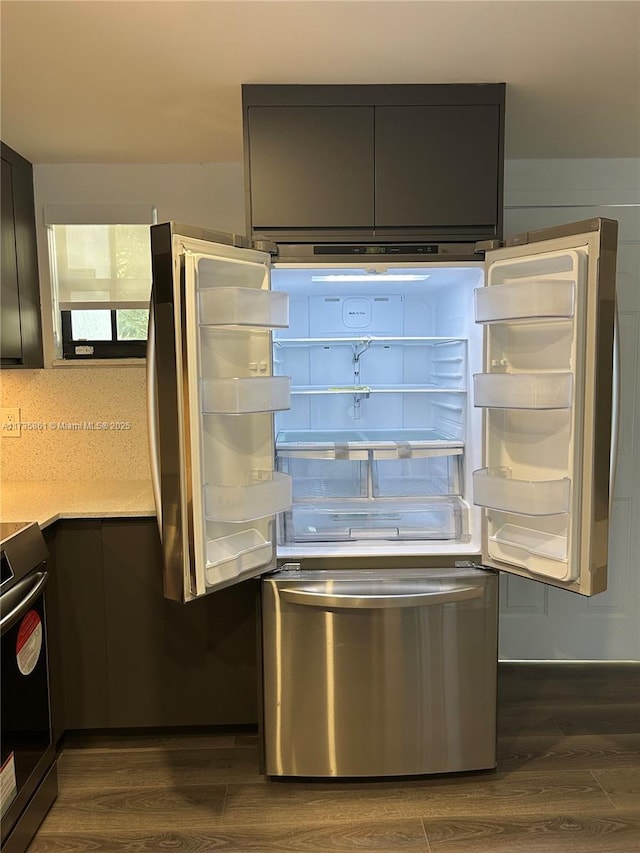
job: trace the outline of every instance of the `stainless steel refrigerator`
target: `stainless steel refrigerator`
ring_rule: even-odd
[[[456,246],[345,246],[257,247],[240,237],[169,223],[152,227],[153,284],[148,383],[153,479],[163,544],[165,595],[186,602],[251,577],[262,576],[261,639],[264,769],[271,776],[376,776],[446,772],[495,767],[495,702],[497,651],[497,576],[503,570],[590,596],[606,589],[609,503],[616,420],[614,347],[616,222],[598,219],[519,236],[500,248],[461,257]]]

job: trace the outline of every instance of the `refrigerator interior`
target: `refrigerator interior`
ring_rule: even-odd
[[[293,504],[280,518],[278,555],[285,557],[320,555],[477,554],[480,550],[479,512],[471,502],[472,471],[481,467],[481,414],[471,401],[472,374],[482,369],[482,329],[474,321],[474,290],[485,281],[482,265],[450,266],[429,264],[391,267],[375,264],[359,267],[276,265],[272,272],[272,290],[289,294],[289,327],[274,331],[274,372],[291,377],[291,409],[276,413],[276,468],[292,477]]]
[[[549,578],[570,582],[580,564],[579,510],[584,461],[582,457],[582,400],[589,391],[584,361],[587,253],[577,249],[493,261],[486,274],[483,264],[449,266],[441,264],[342,266],[273,265],[270,290],[267,256],[228,248],[226,257],[192,254],[186,257],[186,324],[188,412],[192,493],[204,499],[193,501],[193,535],[199,565],[196,592],[258,572],[275,561],[276,551],[280,558],[425,555],[479,555],[497,568],[515,566]],[[481,507],[488,523],[483,541]]]

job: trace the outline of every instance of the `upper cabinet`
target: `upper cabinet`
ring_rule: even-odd
[[[1,255],[0,300],[2,305],[0,343],[1,367],[43,367],[39,285],[36,240],[32,165],[11,148],[1,143]]]
[[[502,231],[504,84],[442,85],[243,85],[245,178],[249,233],[279,242],[346,242],[362,239],[465,241],[500,238]]]
[[[251,212],[254,229],[258,231],[293,227],[313,231],[342,228],[371,230],[374,225],[374,114],[372,108],[353,106],[258,106],[251,109],[249,115],[250,140]]]

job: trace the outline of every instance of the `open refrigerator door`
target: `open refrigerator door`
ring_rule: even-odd
[[[273,375],[271,329],[288,325],[287,295],[270,291],[269,254],[173,233],[171,245],[171,282],[167,281],[166,257],[153,260],[165,264],[164,275],[154,269],[157,359],[159,474],[162,509],[162,534],[165,570],[165,595],[185,602],[276,567],[275,516],[291,504],[291,478],[274,470],[273,411],[289,407],[289,379]]]
[[[617,222],[599,219],[517,237],[509,247],[487,253],[486,285],[475,292],[475,320],[485,328],[484,372],[474,375],[474,406],[484,409],[484,467],[473,472],[474,502],[483,508],[483,564],[587,595],[606,591],[612,424],[613,356]]]

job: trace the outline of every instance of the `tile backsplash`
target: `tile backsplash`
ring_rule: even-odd
[[[134,366],[108,368],[83,366],[84,367],[41,370],[3,370],[0,375],[0,403],[3,408],[20,408],[21,434],[19,438],[0,436],[0,476],[3,481],[59,480],[141,480],[150,478],[146,419],[145,368]]]

